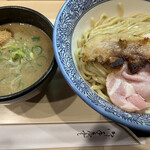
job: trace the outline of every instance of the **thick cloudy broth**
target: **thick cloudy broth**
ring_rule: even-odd
[[[35,82],[45,73],[49,66],[51,62],[54,55],[53,51],[51,50],[52,48],[52,42],[51,40],[43,31],[36,27],[26,24],[12,23],[14,24],[8,24],[1,26],[0,27],[0,31],[7,31],[11,33],[12,37],[12,38],[7,41],[8,42],[0,46],[0,96],[6,95],[10,94],[15,93],[29,86]],[[7,35],[4,35],[4,39],[5,37]]]

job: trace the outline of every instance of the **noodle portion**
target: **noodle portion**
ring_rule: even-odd
[[[100,40],[103,41],[109,41],[114,39],[121,40],[131,41],[135,42],[140,40],[144,40],[145,38],[150,37],[150,15],[148,14],[136,14],[131,16],[125,17],[121,16],[123,15],[123,10],[121,5],[120,4],[118,5],[120,10],[119,16],[108,17],[108,15],[104,13],[100,16],[98,21],[96,22],[94,18],[91,18],[91,28],[88,30],[84,32],[82,38],[78,39],[78,40],[77,44],[78,48],[75,52],[75,57],[77,64],[77,66],[81,75],[89,84],[94,91],[98,93],[98,95],[105,99],[105,100],[110,101],[110,99],[107,93],[106,86],[106,79],[108,74],[113,70],[108,63],[101,63],[93,59],[93,61],[84,61],[83,57],[84,57],[85,50],[84,52],[84,46],[91,40],[98,36],[99,36]]]
[[[106,100],[109,100],[109,97],[107,96],[106,85],[106,78],[108,74],[109,72],[110,74],[111,69],[107,66],[104,67],[104,66],[96,62],[83,62],[82,57],[81,48],[78,48],[76,51],[75,56],[77,64],[79,71],[80,72],[82,77],[90,84],[91,88],[92,89],[97,92],[100,96]]]
[[[103,40],[110,38],[111,36],[120,39],[132,40],[143,39],[143,36],[148,33],[150,33],[150,15],[140,14],[133,15],[128,17],[119,17],[121,16],[111,17],[109,18],[106,14],[102,14],[100,17],[100,18],[95,25],[91,25],[94,26],[94,27],[84,33],[84,37],[85,43],[88,39],[89,40],[98,35],[105,35],[101,38],[103,38]],[[85,36],[86,34],[86,38]]]

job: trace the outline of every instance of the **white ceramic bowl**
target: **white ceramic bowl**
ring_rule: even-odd
[[[124,15],[127,15],[137,13],[150,13],[150,8],[149,10],[150,5],[149,0],[146,1],[142,0],[114,0],[110,1],[106,0],[68,0],[64,5],[60,11],[57,17],[54,28],[53,38],[53,42],[55,54],[56,59],[59,67],[64,77],[73,90],[90,106],[98,112],[108,118],[114,121],[122,124],[129,127],[145,131],[150,131],[150,115],[144,114],[132,113],[128,113],[122,110],[110,103],[106,101],[100,97],[92,90],[90,88],[78,71],[74,57],[74,53],[77,48],[77,39],[81,36],[82,32],[90,27],[90,18],[93,17],[97,20],[100,14],[105,12],[110,16],[118,15],[118,11],[117,6],[118,2],[122,2],[124,10]]]

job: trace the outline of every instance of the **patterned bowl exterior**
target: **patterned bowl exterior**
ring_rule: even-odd
[[[72,35],[75,27],[78,22],[86,12],[96,6],[108,1],[109,0],[68,0],[63,6],[60,11],[57,17],[54,28],[53,39],[54,50],[56,59],[59,67],[64,77],[68,83],[71,87],[76,93],[78,95],[90,106],[98,112],[104,116],[114,121],[129,127],[140,130],[146,131],[150,131],[150,116],[146,114],[130,113],[128,113],[122,110],[110,103],[106,101],[100,97],[92,90],[90,88],[80,75],[76,67],[72,56],[71,47]]]

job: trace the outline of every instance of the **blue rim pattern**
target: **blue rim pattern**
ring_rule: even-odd
[[[98,112],[104,116],[110,119],[129,127],[145,131],[150,131],[150,115],[144,114],[127,113],[110,103],[106,101],[100,97],[93,91],[90,88],[85,82],[80,75],[77,70],[72,57],[71,48],[72,35],[75,27],[78,22],[83,15],[90,9],[91,9],[97,5],[108,1],[110,0],[68,0],[63,6],[60,11],[58,15],[54,26],[53,39],[54,50],[57,63],[64,77],[73,90],[90,106]]]

